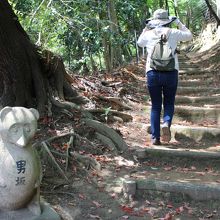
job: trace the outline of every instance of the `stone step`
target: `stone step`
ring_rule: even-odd
[[[220,125],[220,109],[218,108],[209,108],[201,107],[183,106],[176,106],[175,111],[175,115],[178,119],[178,120],[180,119],[195,123],[199,123],[206,122],[213,124]]]
[[[180,74],[185,73],[189,73],[189,75],[195,74],[196,73],[201,72],[201,71],[200,67],[185,66],[181,66],[179,69],[179,72]]]
[[[213,143],[220,143],[220,128],[218,127],[209,127],[193,126],[187,125],[189,126],[184,125],[172,124],[171,129],[171,141],[178,141],[181,143],[189,142],[194,143],[202,143],[204,146],[207,143],[211,145]],[[150,132],[150,124],[146,124],[145,127],[146,130],[149,134]],[[195,147],[198,148],[198,146]],[[206,149],[208,147],[207,145]]]
[[[174,181],[166,180],[153,179],[149,178],[143,178],[145,179],[140,179],[136,180],[136,193],[137,197],[141,196],[143,198],[145,195],[145,199],[148,199],[150,194],[153,198],[159,196],[157,195],[162,193],[162,194],[170,199],[177,197],[179,202],[180,201],[189,201],[193,200],[196,201],[205,201],[220,200],[220,187],[218,183],[212,183],[202,184],[198,182],[199,183],[194,183],[188,180],[178,180]]]
[[[191,79],[187,80],[179,80],[178,85],[180,86],[184,86],[188,87],[192,86],[190,87],[195,86],[205,86],[209,85],[213,83],[213,79],[202,80],[200,79],[196,79],[192,80],[194,79]]]
[[[220,96],[204,96],[198,97],[182,96],[178,96],[177,94],[175,101],[176,104],[180,104],[197,105],[204,105],[216,103],[216,104],[219,103],[220,105]],[[212,107],[216,107],[218,106],[214,106]],[[211,106],[206,106],[209,107]]]
[[[177,89],[177,95],[187,95],[192,94],[196,96],[201,95],[205,95],[210,94],[208,95],[215,94],[220,94],[220,88],[208,87],[183,87],[179,86]]]
[[[219,182],[220,178],[219,165],[220,167],[220,152],[213,153],[213,152],[183,149],[169,149],[165,147],[159,147],[155,146],[142,149],[138,149],[133,153],[142,165],[142,170],[130,174],[130,181],[124,181],[126,183],[135,185],[135,195],[138,197],[146,197],[145,199],[152,197],[156,198],[162,194],[163,198],[169,196],[168,200],[172,201],[171,197],[185,202],[191,200],[199,201],[216,200],[220,200],[220,186]],[[207,168],[211,166],[211,169]]]
[[[187,65],[195,67],[199,67],[199,65],[195,63],[192,62],[192,61],[185,59],[178,59],[179,63],[179,65],[184,65],[182,66]]]
[[[205,104],[204,107],[209,108],[220,108],[220,104]],[[219,101],[218,99],[217,103]]]
[[[179,72],[180,76],[181,74],[196,75],[194,74],[204,75],[209,74],[210,77],[212,74],[212,73],[207,70],[203,70],[199,68],[190,68],[182,69],[180,68]]]
[[[185,106],[180,106],[176,105],[175,107],[175,111],[173,121],[175,123],[181,123],[181,121],[184,121],[189,122],[193,124],[199,124],[214,125],[219,126],[220,124],[220,110],[219,106],[215,107],[209,107],[211,106],[205,107]],[[145,113],[150,114],[151,108],[151,106],[146,106],[145,109]]]
[[[168,147],[162,146],[152,146],[142,149],[137,149],[135,153],[138,159],[146,159],[150,157],[155,157],[162,158],[160,157],[173,158],[186,158],[189,160],[194,160],[198,161],[206,159],[207,160],[215,160],[214,163],[216,163],[218,162],[220,166],[220,151],[218,152],[214,152],[206,150],[202,149],[204,150],[189,149],[187,148],[175,149],[171,147],[173,146]]]
[[[220,143],[220,128],[218,127],[207,127],[191,126],[187,126],[177,125],[173,124],[171,127],[171,132],[173,140],[184,142],[184,140],[186,140],[194,142],[200,142],[204,143],[206,142],[210,143],[213,142]]]
[[[203,81],[208,79],[212,79],[214,78],[210,77],[210,74],[195,74],[191,75],[187,74],[180,74],[179,77],[180,80],[199,80]]]
[[[188,63],[179,63],[179,69],[182,70],[187,71],[187,70],[191,72],[193,71],[197,71],[201,69],[199,66]]]

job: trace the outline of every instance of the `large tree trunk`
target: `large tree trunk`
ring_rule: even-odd
[[[102,32],[102,44],[104,49],[103,53],[104,55],[104,59],[105,65],[107,72],[111,72],[112,70],[112,68],[110,56],[110,44],[108,34],[106,32]],[[107,16],[106,12],[103,10],[99,10],[99,19],[102,20],[106,20],[108,19]],[[98,5],[101,9],[101,4],[102,4],[101,0],[98,0]],[[104,28],[103,24],[100,25],[100,29]]]
[[[205,0],[206,3],[208,8],[209,8],[210,13],[212,14],[215,19],[217,23],[217,27],[218,26],[220,25],[220,19],[219,18],[212,7],[208,0]]]
[[[113,32],[115,36],[118,37],[120,36],[118,25],[118,21],[116,11],[115,4],[113,0],[109,0],[108,3],[108,14],[110,23],[110,27],[112,34]],[[113,41],[113,44],[111,46],[111,56],[110,54],[111,60],[111,64],[113,67],[114,68],[120,66],[122,63],[122,55],[121,44],[115,44]]]
[[[11,106],[33,106],[33,102],[36,98],[38,108],[40,112],[44,112],[44,107],[46,103],[46,93],[44,83],[43,75],[40,66],[38,57],[34,45],[30,41],[26,33],[21,26],[17,18],[7,0],[1,0],[0,3],[0,69],[0,80],[3,85],[1,100],[0,101],[2,106],[10,105]]]
[[[219,19],[220,17],[220,0],[216,0],[217,11],[217,15]]]
[[[46,106],[49,100],[50,90],[54,87],[58,94],[59,98],[64,100],[64,93],[65,69],[62,60],[56,56],[52,56],[50,52],[43,53],[44,57],[38,53],[37,49],[34,44],[32,44],[28,36],[20,24],[10,5],[7,0],[1,0],[0,3],[0,73],[0,104],[2,107],[7,106],[16,106],[35,107],[39,110],[40,114],[44,114],[46,111]],[[77,96],[77,92],[73,92],[74,95]]]

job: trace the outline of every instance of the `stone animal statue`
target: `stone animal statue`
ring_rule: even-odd
[[[41,180],[41,168],[40,161],[37,154],[30,143],[36,132],[37,128],[37,121],[39,117],[38,111],[32,108],[28,109],[23,107],[5,107],[0,112],[0,211],[15,210],[26,208],[29,210],[36,216],[41,214],[40,201],[39,188]]]

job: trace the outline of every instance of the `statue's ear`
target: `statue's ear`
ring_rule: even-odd
[[[36,119],[37,121],[39,118],[39,114],[38,110],[37,110],[33,108],[28,109],[32,112]]]
[[[3,108],[0,112],[0,118],[2,122],[3,120],[8,113],[12,111],[12,107],[9,107],[7,106]]]

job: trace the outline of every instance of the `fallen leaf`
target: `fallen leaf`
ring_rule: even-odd
[[[62,150],[67,150],[69,146],[67,143],[64,143],[62,147]]]
[[[192,209],[188,209],[188,214],[191,214],[189,215],[193,214],[193,210]]]
[[[172,220],[172,215],[169,213],[167,213],[165,217],[164,216],[163,220]]]
[[[147,200],[145,200],[146,204],[149,205],[151,204],[151,202]]]
[[[152,207],[151,207],[148,213],[149,215],[153,217],[154,215],[157,211],[157,209]]]
[[[211,214],[207,214],[206,217],[207,218],[212,218],[213,216],[212,212]]]
[[[145,207],[140,210],[143,212],[149,212],[150,210],[150,208]]]
[[[117,197],[116,193],[113,193],[109,195],[113,198],[113,199]]]
[[[167,207],[168,208],[173,208],[173,205],[172,204],[168,204]]]
[[[191,166],[191,170],[196,170],[196,167],[195,166]]]
[[[198,173],[200,176],[204,176],[205,174],[205,172],[198,172]]]
[[[164,167],[164,170],[166,171],[170,171],[174,168],[172,167]]]
[[[99,203],[100,202],[92,201],[93,204],[98,208],[99,208],[103,205]]]
[[[122,219],[129,219],[129,216],[125,215],[127,216],[122,216]]]
[[[176,213],[179,214],[183,212],[184,211],[184,207],[182,206],[177,208],[176,209]]]
[[[90,218],[95,219],[101,219],[100,216],[96,215],[94,215],[90,214],[90,216],[89,214]]]
[[[188,172],[189,170],[189,168],[182,168],[183,173],[184,172]]]
[[[157,204],[160,206],[165,206],[165,203],[162,201],[161,201]]]
[[[86,198],[85,195],[81,194],[79,194],[79,198],[81,199],[85,199]]]
[[[128,206],[122,205],[124,206],[121,206],[122,211],[123,211],[130,214],[133,213],[133,208]]]

